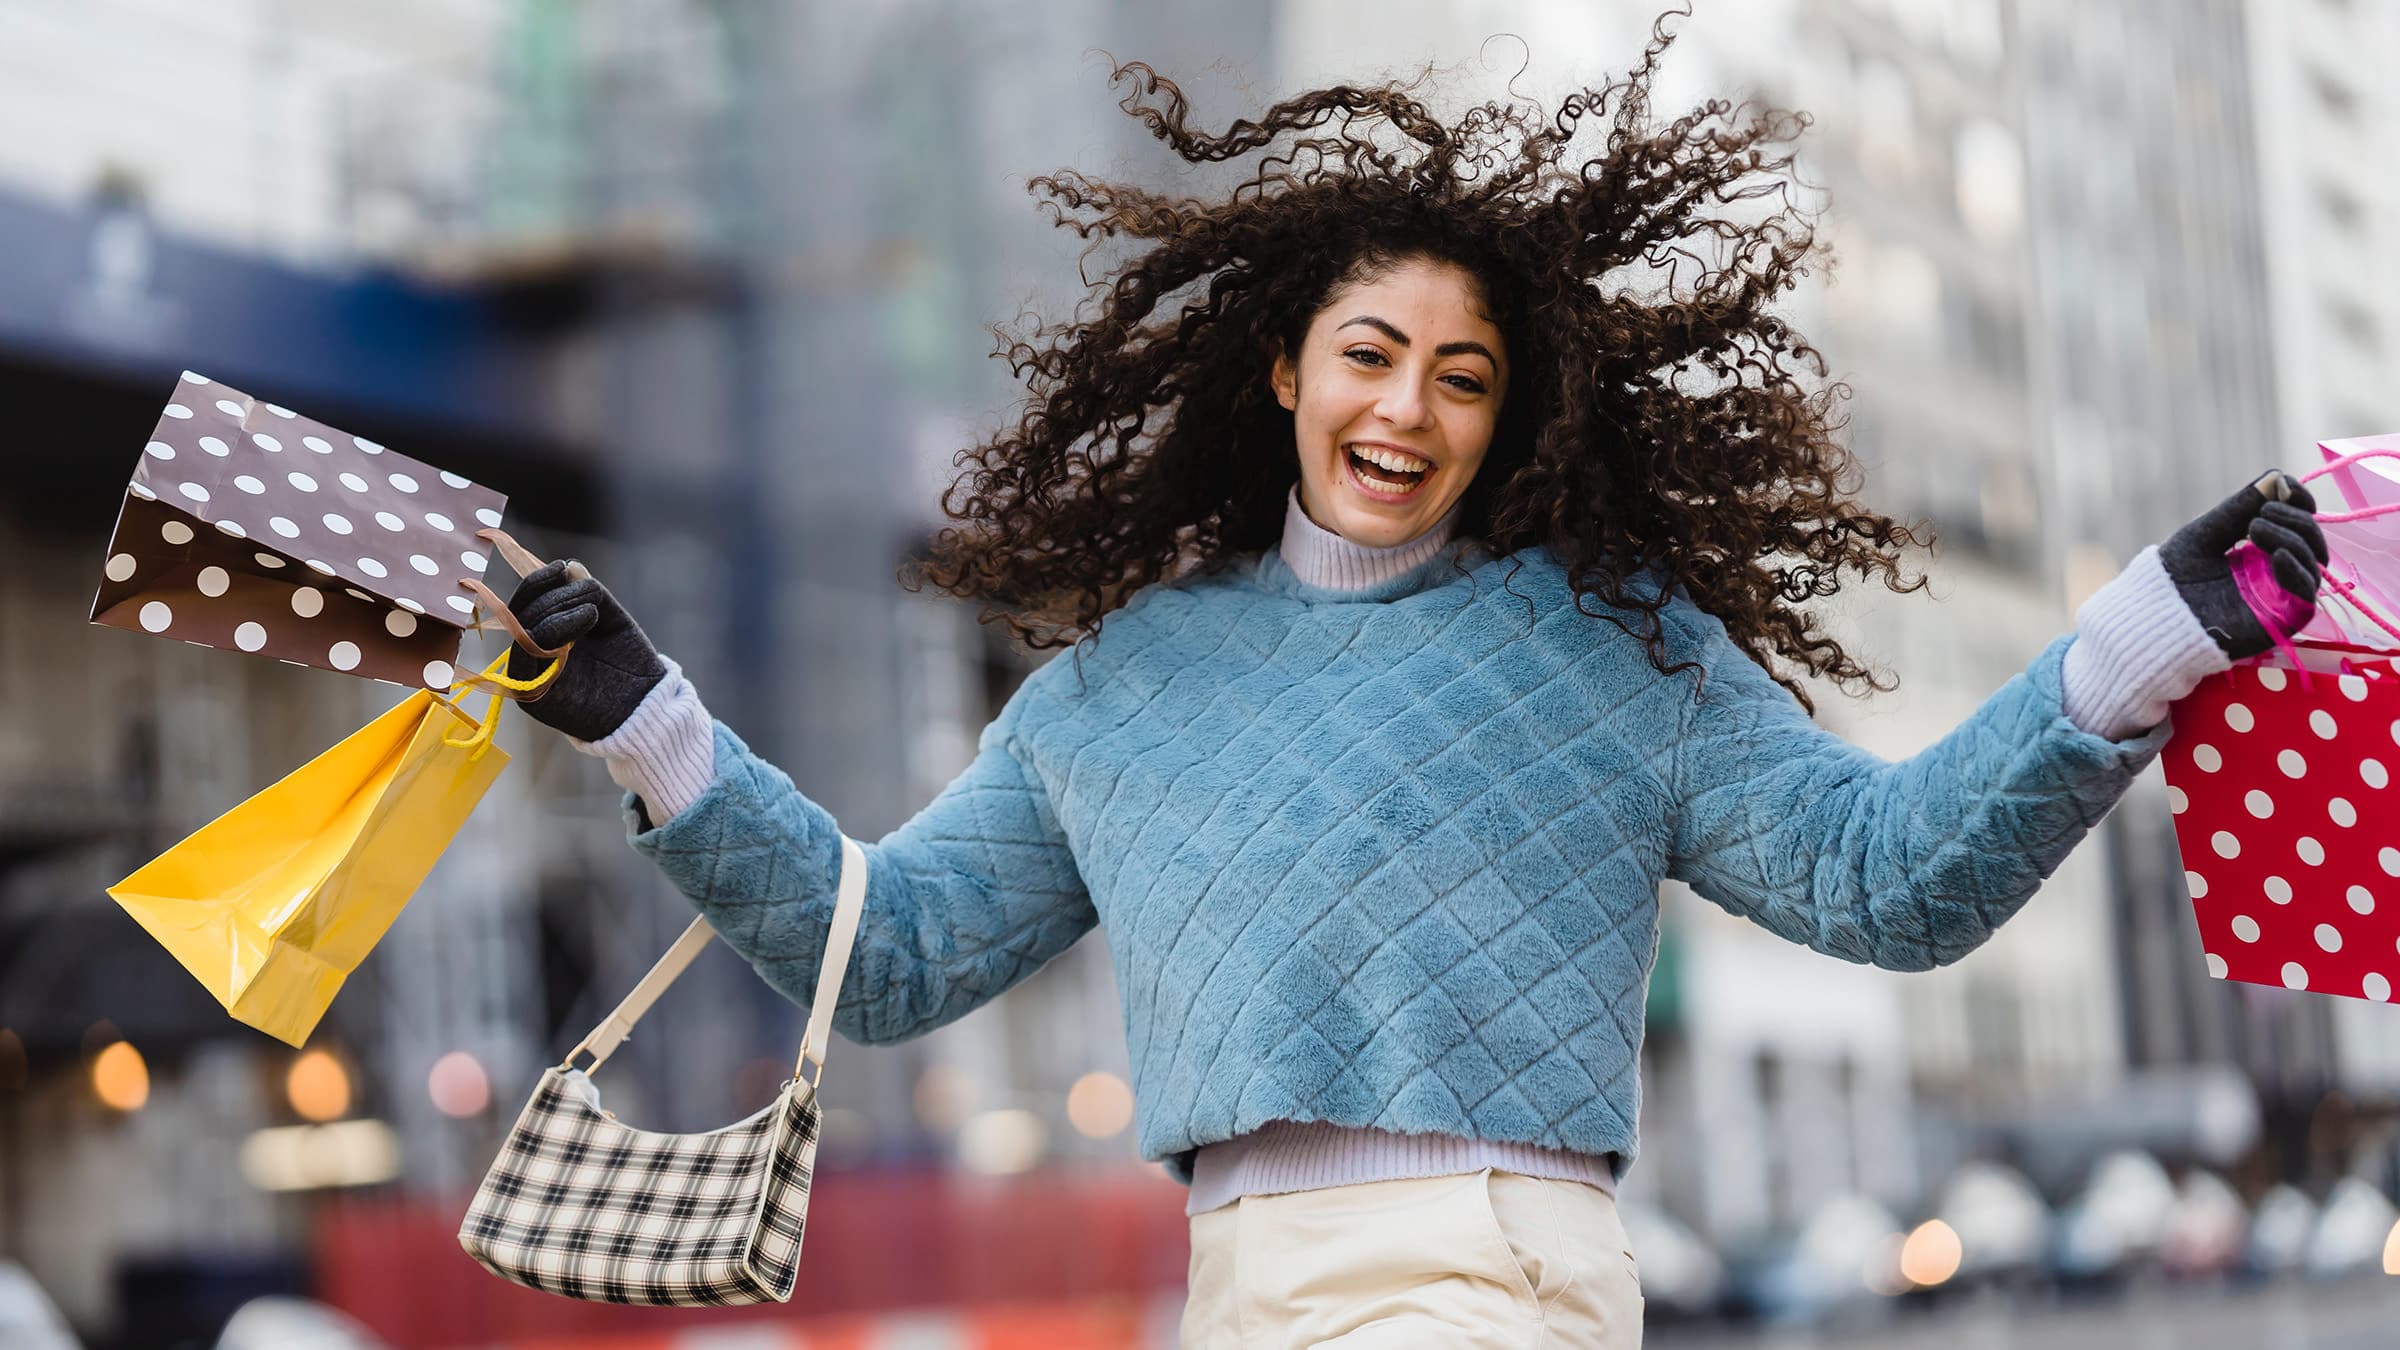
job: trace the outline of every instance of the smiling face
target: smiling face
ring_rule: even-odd
[[[1468,488],[1491,443],[1505,390],[1507,354],[1475,279],[1454,264],[1409,258],[1339,287],[1311,321],[1295,361],[1279,354],[1270,377],[1280,404],[1294,413],[1302,508],[1317,525],[1365,547],[1389,547],[1413,539],[1437,522]]]

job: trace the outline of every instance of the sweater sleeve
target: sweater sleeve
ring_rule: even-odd
[[[699,798],[715,777],[714,722],[690,681],[673,658],[661,656],[667,672],[619,728],[594,743],[567,736],[574,749],[603,759],[613,782],[641,800],[644,822],[673,817]]]
[[[2178,594],[2154,547],[2145,548],[2121,573],[2087,599],[2077,612],[2079,630],[2063,661],[2062,676],[2065,711],[2077,726],[2104,737],[2118,739],[2158,725],[2167,718],[2170,704],[2190,693],[2205,677],[2231,668],[2232,662]]]
[[[1922,970],[1954,961],[1983,942],[2021,907],[2078,841],[2103,817],[2166,739],[2163,725],[2133,739],[2111,741],[2079,729],[2062,710],[2061,666],[2071,638],[2061,637],[1940,741],[1910,758],[1889,762],[1815,725],[1792,696],[1740,650],[1714,618],[1687,606],[1669,612],[1670,629],[1683,628],[1683,656],[1706,670],[1669,759],[1674,815],[1668,872],[1708,899],[1790,940],[1843,959],[1898,970]]]
[[[863,843],[868,887],[852,960],[836,1009],[834,1027],[856,1043],[890,1043],[923,1034],[990,1001],[1071,946],[1098,921],[1073,855],[1042,784],[996,725],[985,729],[969,768],[909,821],[874,843]],[[798,791],[784,773],[752,753],[728,727],[713,724],[714,776],[695,800],[654,828],[646,828],[635,794],[625,796],[625,819],[634,849],[653,859],[725,940],[786,997],[804,1006],[812,999],[839,875],[841,834],[831,814]]]

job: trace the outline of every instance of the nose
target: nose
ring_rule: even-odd
[[[1399,378],[1391,382],[1376,403],[1376,412],[1380,418],[1400,429],[1423,429],[1429,418],[1428,405],[1416,381]]]

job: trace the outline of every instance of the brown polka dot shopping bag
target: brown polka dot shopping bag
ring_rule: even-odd
[[[540,564],[497,529],[499,496],[358,441],[287,412],[187,374],[136,474],[113,540],[93,621],[421,686],[383,715],[144,865],[107,892],[240,1021],[297,1046],[304,1043],[344,981],[386,931],[509,759],[492,741],[504,699],[540,696],[567,653],[538,648],[480,579],[482,548],[494,544],[520,573]],[[452,663],[478,604],[527,650],[552,659],[542,677],[517,681],[504,675],[508,652],[463,679]],[[491,693],[480,717],[460,706],[468,685]],[[312,528],[298,525],[303,500],[323,508]],[[270,465],[291,467],[281,488],[266,488]],[[388,587],[374,594],[333,584],[364,579]],[[400,497],[425,508],[403,516]]]
[[[506,499],[496,491],[187,371],[169,400],[131,477],[93,605],[91,622],[423,688],[446,689],[454,682],[463,630],[474,626],[475,604],[458,583],[484,575],[490,546],[476,531],[500,526]]]

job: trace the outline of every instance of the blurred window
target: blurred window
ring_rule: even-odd
[[[1947,7],[1947,35],[1951,52],[1964,62],[1984,66],[1997,65],[2004,53],[2004,28],[1997,0],[1952,0]]]
[[[2365,210],[2360,198],[2344,184],[2328,179],[2321,179],[2317,184],[2317,196],[2326,215],[2345,231],[2358,232],[2364,221]]]
[[[1890,60],[1875,58],[1861,64],[1856,81],[1860,162],[1870,177],[1889,182],[1903,181],[1915,173],[1918,132],[1913,95],[1906,73]]]
[[[1774,1051],[1763,1048],[1755,1053],[1753,1061],[1754,1088],[1761,1125],[1761,1160],[1764,1183],[1762,1200],[1769,1227],[1780,1228],[1793,1217],[1791,1159],[1783,1132],[1784,1065]]]
[[[1941,275],[1931,259],[1916,248],[1895,244],[1877,251],[1871,275],[1875,318],[1894,336],[1928,339],[1938,337],[1943,295]]]
[[[1936,46],[1943,40],[1947,17],[1944,6],[1926,3],[1922,0],[1888,0],[1881,6],[1886,12],[1884,17],[1899,28],[1913,43],[1929,49]]]
[[[1970,1062],[1987,1073],[2012,1071],[2022,1066],[2022,1034],[2019,1000],[2015,991],[1992,979],[1969,982],[1965,998]]]
[[[1978,520],[1995,556],[2008,547],[2021,547],[2029,543],[2039,521],[2037,492],[2028,467],[2015,459],[1987,458],[1982,465],[1978,493]]]
[[[2357,347],[2370,352],[2380,347],[2380,333],[2374,314],[2369,308],[2348,296],[2329,293],[2324,296],[2324,307],[2335,329]]]
[[[2002,380],[2019,381],[2025,374],[2023,318],[2013,304],[1976,291],[1962,290],[1957,301],[1957,318],[1961,328],[1959,341],[1968,359],[1975,368]]]
[[[1972,118],[1961,125],[1956,134],[1954,150],[1955,193],[1959,215],[1978,240],[1990,246],[2014,240],[2024,220],[2023,162],[2018,139],[2009,129],[1990,119]]]
[[[2330,433],[2334,436],[2345,437],[2388,434],[2393,419],[2356,403],[2344,403],[2335,410],[2335,424]]]
[[[2030,45],[2030,67],[2036,89],[2059,89],[2072,85],[2073,48],[2067,34],[2061,29],[2053,27],[2043,30]]]
[[[1833,33],[1818,33],[1807,39],[1803,55],[1791,72],[1794,83],[1794,102],[1817,116],[1839,135],[1853,134],[1855,80],[1852,73],[1854,57],[1850,46]]]
[[[1845,1190],[1869,1192],[1878,1176],[1890,1170],[1877,1155],[1883,1144],[1880,1131],[1872,1128],[1874,1122],[1889,1117],[1890,1105],[1872,1100],[1873,1085],[1850,1052],[1842,1052],[1835,1064],[1835,1085],[1841,1100],[1846,1178]]]
[[[560,1044],[599,1015],[594,1004],[598,957],[589,877],[545,874],[537,884],[535,923],[541,972],[542,1044]]]
[[[2120,91],[2125,74],[2125,53],[2129,50],[2125,24],[2126,14],[2116,6],[2100,5],[2083,8],[2072,30],[2082,77],[2079,82],[2092,94],[2111,98]]]
[[[2322,67],[2311,64],[2306,67],[2306,78],[2312,90],[2329,115],[2343,121],[2355,121],[2359,110],[2360,96],[2343,79]]]

